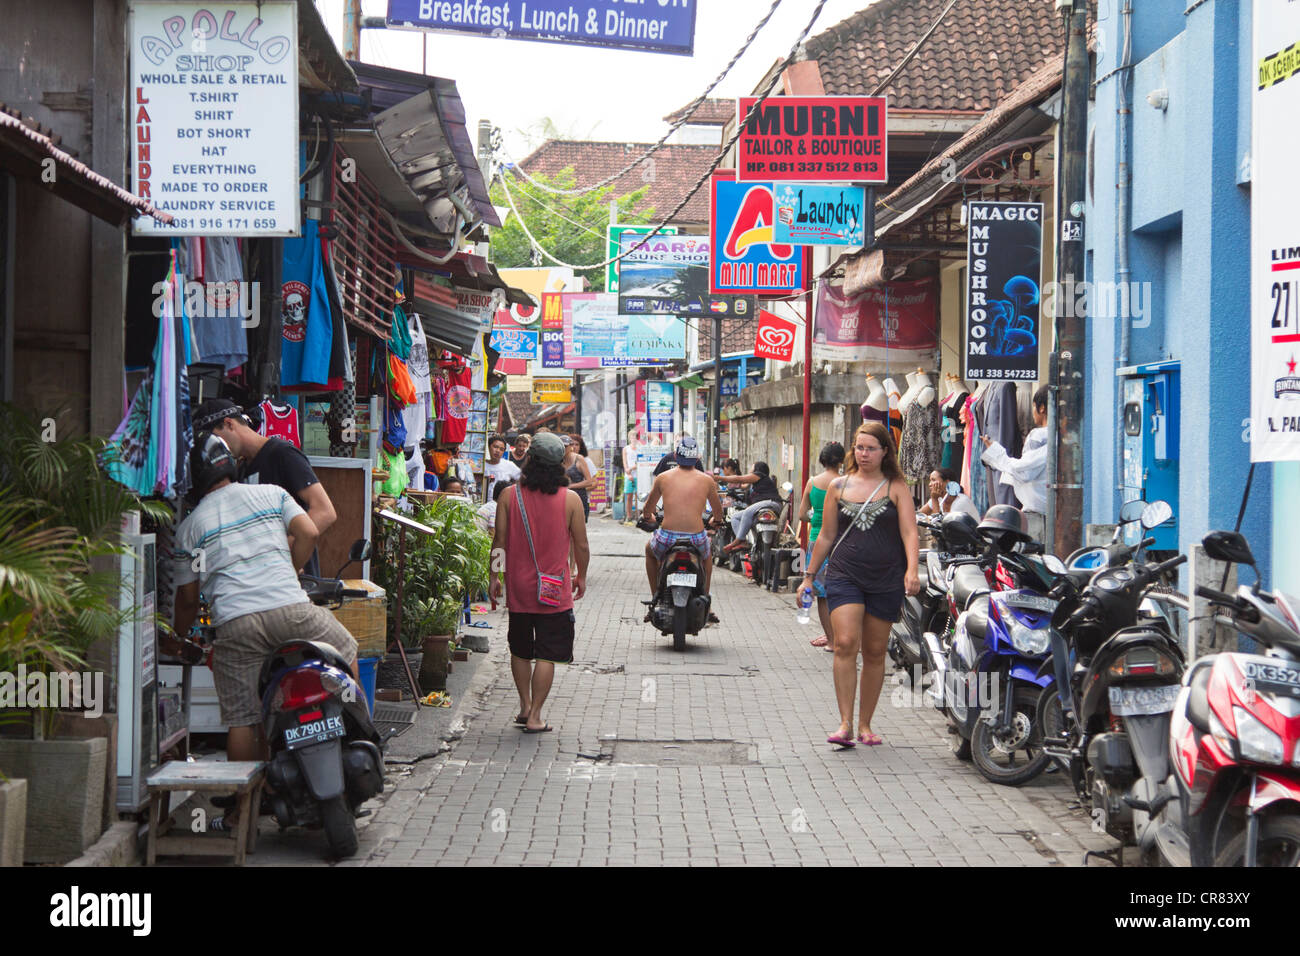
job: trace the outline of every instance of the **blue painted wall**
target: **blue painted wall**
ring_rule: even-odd
[[[1132,111],[1130,120],[1131,219],[1128,240],[1131,281],[1152,284],[1147,314],[1134,321],[1127,365],[1173,359],[1181,361],[1180,547],[1185,550],[1211,529],[1234,526],[1249,467],[1246,421],[1249,415],[1250,194],[1241,172],[1250,141],[1250,4],[1231,0],[1208,0],[1184,15],[1185,4],[1161,0],[1133,0],[1133,69],[1106,77],[1120,62],[1123,0],[1101,0],[1097,26],[1101,36],[1097,88],[1090,121],[1093,143],[1092,188],[1087,216],[1087,239],[1095,281],[1116,281],[1116,185],[1119,175],[1119,84],[1126,82]],[[1120,500],[1117,488],[1120,418],[1116,377],[1120,332],[1118,317],[1098,315],[1089,324],[1090,395],[1085,426],[1092,467],[1085,477],[1085,521],[1095,524],[1113,522]],[[1272,466],[1258,468],[1243,527],[1268,578],[1273,549]],[[1148,105],[1146,94],[1162,87],[1170,92],[1167,112]],[[1300,471],[1289,479],[1300,486]]]

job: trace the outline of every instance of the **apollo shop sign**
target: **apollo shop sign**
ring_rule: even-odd
[[[781,181],[884,184],[887,180],[886,98],[882,97],[799,97],[782,96],[766,99],[750,117],[757,96],[738,99],[738,123],[741,127],[737,154],[738,179],[745,181]]]
[[[782,296],[803,290],[805,281],[803,248],[792,244],[776,242],[774,231],[774,200],[772,183],[734,182],[734,171],[716,171],[711,181],[710,243],[710,292],[716,294]]]
[[[796,325],[765,310],[760,310],[759,315],[759,323],[756,333],[754,352],[757,357],[787,362],[792,361],[796,334]]]
[[[456,0],[389,0],[386,20],[389,27],[459,34],[475,34],[497,37],[656,52],[692,56],[697,5],[687,0],[650,0],[619,3],[614,0]]]

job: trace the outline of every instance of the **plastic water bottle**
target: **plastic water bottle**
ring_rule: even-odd
[[[813,598],[811,589],[804,592],[801,598],[797,614],[797,622],[801,625],[807,625],[810,621],[810,609]]]

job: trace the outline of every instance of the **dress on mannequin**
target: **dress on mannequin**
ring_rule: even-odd
[[[888,426],[889,420],[888,408],[889,404],[888,397],[882,385],[874,376],[868,374],[867,379],[868,396],[866,400],[860,409],[863,421],[876,421],[883,425]]]

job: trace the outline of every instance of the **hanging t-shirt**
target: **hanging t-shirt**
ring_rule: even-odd
[[[459,444],[465,438],[472,401],[472,397],[470,385],[472,374],[468,368],[462,366],[460,371],[448,370],[447,374],[448,382],[446,401],[446,417],[442,430],[442,441],[446,444]]]
[[[411,314],[409,330],[412,342],[407,366],[418,396],[429,394],[432,390],[430,374],[430,361],[426,337],[420,317],[416,314]]]
[[[281,385],[293,386],[305,383],[322,383],[328,380],[333,338],[333,324],[328,303],[328,293],[324,276],[324,266],[317,221],[305,218],[301,237],[285,238],[282,271],[282,302]]]
[[[260,403],[261,421],[257,432],[263,436],[283,439],[297,448],[301,449],[298,411],[291,405],[278,406],[269,400]]]

